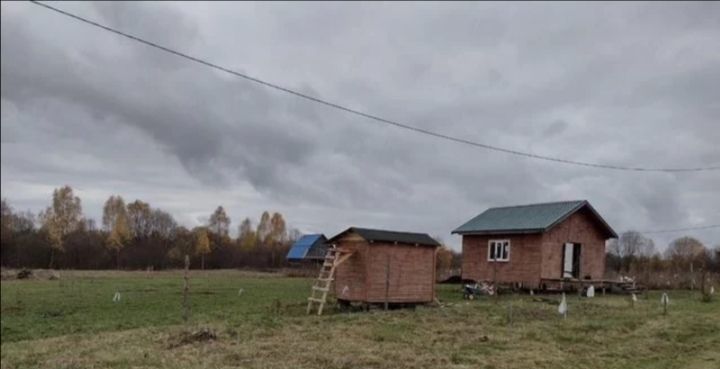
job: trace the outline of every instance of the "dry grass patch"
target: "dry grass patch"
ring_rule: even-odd
[[[123,314],[143,314],[145,326],[108,329],[107,310],[118,307],[109,303],[79,321],[59,327],[78,333],[46,336],[59,331],[35,329],[36,337],[5,341],[6,333],[16,338],[27,337],[3,329],[2,368],[358,368],[487,368],[504,369],[527,368],[629,368],[720,368],[720,302],[701,303],[698,294],[671,291],[672,304],[668,316],[662,314],[658,294],[640,300],[633,309],[626,296],[600,296],[590,300],[569,296],[570,313],[566,320],[557,315],[555,304],[533,301],[532,296],[504,296],[498,301],[491,298],[463,302],[454,286],[439,286],[445,307],[420,307],[415,310],[405,310],[338,313],[331,308],[326,316],[305,316],[303,301],[309,288],[309,281],[283,278],[264,279],[211,277],[196,282],[195,287],[216,293],[194,295],[193,322],[190,326],[164,323],[168,315],[180,315],[166,298],[178,300],[174,285],[167,280],[155,280],[153,284],[141,279],[126,280],[128,290],[156,289],[134,295],[134,299],[151,299],[159,295],[159,308],[142,309],[146,304],[133,305]],[[62,317],[22,316],[4,313],[12,301],[3,295],[3,324],[46,324]],[[85,299],[77,298],[61,307],[69,312],[77,308],[83,316]],[[26,298],[24,307],[42,301],[48,306],[34,306],[37,312],[52,307],[47,299]],[[246,293],[238,297],[235,284],[245,285]],[[211,332],[212,339],[208,335],[188,336],[188,332]],[[545,296],[551,301],[558,296]],[[512,304],[512,320],[508,313]]]

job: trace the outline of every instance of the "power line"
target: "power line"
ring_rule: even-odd
[[[694,227],[682,228],[672,229],[658,230],[654,230],[639,232],[640,233],[648,234],[667,233],[671,233],[688,231],[701,230],[717,228],[720,228],[720,224],[716,224],[718,225],[711,225]]]
[[[41,2],[33,0],[29,2],[82,22],[171,54],[256,83],[274,89],[291,94],[310,101],[385,124],[446,140],[475,147],[534,159],[579,166],[603,169],[642,172],[695,172],[720,170],[720,166],[681,168],[660,168],[634,167],[586,162],[541,155],[486,144],[413,126],[354,109],[266,81],[213,63],[158,44],[99,23]]]

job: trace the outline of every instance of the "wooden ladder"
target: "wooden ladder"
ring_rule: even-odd
[[[333,246],[328,248],[326,253],[325,258],[320,270],[318,277],[313,284],[310,297],[308,299],[307,314],[311,314],[314,304],[317,304],[317,315],[321,315],[332,283],[337,266],[352,256],[352,252],[343,251]]]

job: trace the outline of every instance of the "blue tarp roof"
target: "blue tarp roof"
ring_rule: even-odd
[[[304,259],[312,247],[314,245],[321,239],[325,240],[325,236],[321,234],[309,234],[303,236],[296,241],[291,247],[287,255],[287,260],[300,260]]]

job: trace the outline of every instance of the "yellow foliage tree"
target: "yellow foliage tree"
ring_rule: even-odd
[[[72,188],[67,185],[53,191],[52,206],[48,207],[40,216],[42,223],[42,227],[46,232],[50,242],[51,252],[49,266],[52,270],[54,266],[54,256],[57,251],[64,252],[64,241],[67,235],[78,229],[82,221],[82,214],[81,203],[79,197],[74,196]]]
[[[250,250],[254,248],[256,244],[257,240],[256,233],[253,228],[251,220],[247,218],[242,221],[239,227],[238,243],[241,248],[245,250]]]
[[[120,269],[120,252],[131,237],[127,211],[124,201],[121,196],[110,196],[106,202],[103,209],[103,227],[109,232],[106,241],[106,246],[115,252],[117,269]]]
[[[205,270],[204,269],[205,262],[205,255],[211,253],[210,245],[210,241],[208,236],[207,229],[203,227],[199,227],[196,231],[195,252],[201,256],[201,269]]]

